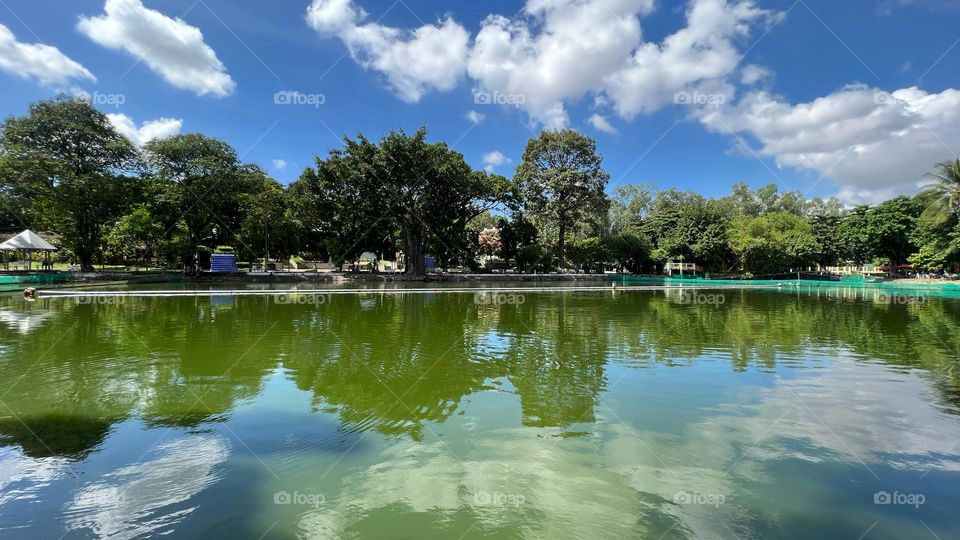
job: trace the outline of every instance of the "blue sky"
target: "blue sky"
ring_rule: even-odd
[[[925,171],[960,151],[960,2],[915,0],[689,0],[546,0],[467,2],[432,0],[286,0],[275,2],[212,0],[124,0],[15,2],[0,0],[0,110],[6,115],[23,115],[31,102],[61,93],[86,92],[136,142],[177,132],[200,132],[224,139],[283,183],[291,182],[319,154],[339,145],[342,134],[361,132],[375,139],[392,128],[428,127],[432,139],[446,141],[476,166],[510,176],[528,138],[543,128],[571,127],[595,138],[614,183],[645,182],[721,196],[740,180],[755,186],[772,183],[813,196],[840,196],[846,203],[871,202],[896,194],[915,192]]]

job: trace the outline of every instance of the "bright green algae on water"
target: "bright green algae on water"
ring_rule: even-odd
[[[30,304],[8,296],[0,304],[0,538],[168,537],[303,538],[916,538],[960,536],[960,331],[960,301],[855,290],[779,291],[706,290],[688,291],[529,292],[495,297],[461,293],[442,294],[151,298],[49,298]]]

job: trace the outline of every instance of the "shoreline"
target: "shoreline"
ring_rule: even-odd
[[[331,282],[337,283],[402,282],[422,283],[437,282],[545,282],[609,281],[609,275],[603,274],[429,274],[423,277],[412,278],[400,273],[392,274],[384,273],[225,273],[206,272],[193,276],[185,276],[183,280],[193,282],[231,282],[272,283]]]
[[[757,280],[676,278],[666,276],[643,276],[619,274],[430,274],[421,278],[410,278],[402,274],[353,273],[300,273],[276,272],[254,273],[226,273],[206,272],[191,276],[178,272],[111,272],[84,274],[62,272],[58,273],[9,275],[3,277],[22,277],[22,281],[11,280],[0,284],[2,292],[17,292],[29,287],[45,289],[78,288],[107,285],[114,286],[169,283],[306,284],[437,283],[530,283],[583,283],[588,284],[606,283],[627,285],[638,284],[693,288],[707,288],[721,286],[725,288],[754,288],[761,286],[772,288],[802,290],[835,289],[868,289],[898,291],[917,291],[960,296],[960,281],[928,280],[909,278],[876,282],[861,280],[826,281],[801,279]]]

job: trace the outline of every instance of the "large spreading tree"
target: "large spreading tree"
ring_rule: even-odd
[[[916,251],[917,247],[914,243],[912,237],[923,209],[915,200],[905,196],[901,196],[881,203],[871,208],[866,215],[866,233],[868,245],[874,255],[888,260],[894,266],[906,263],[910,255]]]
[[[766,273],[775,273],[808,265],[813,262],[820,248],[811,225],[801,218],[789,212],[782,211],[767,213],[751,219],[745,215],[735,219],[729,226],[730,247],[740,260],[743,269]]]
[[[169,214],[165,218],[168,234],[181,219],[186,226],[188,245],[183,257],[186,268],[190,270],[194,268],[197,247],[209,239],[211,243],[231,241],[242,224],[241,210],[248,198],[261,183],[265,175],[255,166],[241,164],[235,150],[225,142],[199,134],[185,134],[149,141],[144,148],[152,179],[159,186],[159,198],[164,201],[163,206]]]
[[[591,212],[601,210],[606,213],[607,201],[604,189],[609,181],[609,175],[602,167],[602,156],[597,152],[595,140],[569,129],[557,131],[542,131],[539,136],[528,141],[521,162],[516,171],[515,179],[526,204],[525,213],[535,220],[556,228],[558,238],[557,253],[559,265],[563,268],[565,245],[568,230],[589,217]]]
[[[133,144],[117,132],[106,117],[86,100],[61,97],[32,104],[27,116],[7,118],[0,129],[0,189],[18,204],[31,206],[43,212],[50,229],[57,233],[78,259],[82,271],[93,271],[95,258],[103,242],[104,231],[129,207],[138,177],[133,175],[139,167],[138,154]]]
[[[383,200],[397,221],[404,243],[407,275],[413,277],[423,276],[426,272],[424,250],[430,237],[455,252],[456,241],[470,220],[489,209],[505,196],[507,188],[500,179],[472,169],[461,154],[448,148],[445,143],[427,143],[425,129],[421,128],[412,136],[400,131],[393,131],[381,139],[376,159],[370,166],[371,175],[367,178],[383,196]]]
[[[385,218],[385,209],[379,196],[371,196],[365,176],[369,163],[373,162],[378,150],[376,145],[360,136],[357,140],[347,142],[348,150],[335,149],[326,158],[316,157],[314,167],[307,167],[298,179],[288,187],[288,199],[291,209],[301,228],[301,234],[315,251],[327,251],[336,266],[341,266],[344,262],[356,260],[365,250],[383,248],[384,239],[391,239],[395,233],[391,222]]]
[[[393,130],[376,144],[361,135],[355,139],[345,138],[344,149],[331,152],[327,159],[318,159],[315,167],[306,170],[291,190],[295,193],[294,203],[306,227],[325,235],[340,260],[348,260],[368,246],[389,243],[393,231],[398,231],[406,260],[406,275],[418,278],[426,274],[425,251],[428,245],[454,253],[460,250],[469,221],[503,201],[510,191],[505,179],[473,170],[460,154],[450,149],[443,143],[426,142],[426,129],[421,129],[412,135]]]

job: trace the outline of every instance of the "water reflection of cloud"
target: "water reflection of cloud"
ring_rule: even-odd
[[[38,311],[34,312],[26,311],[14,311],[7,309],[0,309],[0,322],[20,334],[25,335],[40,327],[43,321],[53,315],[53,311]]]
[[[161,533],[166,528],[182,520],[196,508],[188,506],[175,510],[170,506],[183,503],[218,480],[213,467],[229,459],[230,450],[228,442],[220,436],[194,434],[190,437],[162,444],[152,451],[154,458],[107,473],[97,481],[77,491],[65,509],[67,530],[91,530],[98,536],[122,539]]]
[[[857,470],[870,480],[877,473],[881,483],[892,480],[890,470],[912,471],[918,480],[927,470],[960,471],[958,454],[960,431],[956,417],[937,410],[937,395],[923,371],[891,373],[889,365],[840,358],[835,366],[806,371],[791,380],[779,378],[774,386],[766,388],[749,387],[746,391],[757,394],[744,405],[739,396],[735,404],[717,406],[710,416],[685,426],[679,435],[649,432],[619,421],[611,410],[605,417],[604,464],[611,470],[620,472],[637,492],[653,493],[666,499],[682,492],[724,496],[725,503],[716,508],[705,505],[664,505],[664,511],[675,515],[680,529],[700,538],[724,532],[719,523],[749,523],[759,509],[743,498],[763,485],[784,497],[789,497],[790,480],[779,473],[781,464],[794,460],[811,463],[831,462]],[[831,511],[826,501],[804,500],[801,504],[814,514]],[[736,533],[744,538],[750,535],[749,527]],[[871,491],[861,499],[869,507]],[[852,507],[849,514],[853,520],[856,512]]]
[[[761,400],[750,408],[751,416],[722,416],[695,428],[707,440],[731,446],[737,441],[760,441],[746,458],[759,460],[792,458],[815,461],[831,458],[856,463],[880,462],[886,467],[907,470],[924,470],[931,467],[952,471],[960,471],[956,453],[960,432],[956,417],[940,411],[936,405],[939,398],[925,373],[918,371],[899,371],[894,377],[887,365],[844,358],[831,367],[806,372],[807,376],[789,380],[779,379],[777,385],[761,390]],[[800,441],[806,445],[790,444]]]
[[[565,439],[549,439],[550,429],[509,428],[486,432],[467,449],[457,446],[452,454],[443,442],[396,441],[377,456],[374,464],[346,478],[343,492],[328,498],[326,507],[304,512],[298,525],[303,536],[344,534],[370,516],[390,514],[397,524],[415,514],[430,517],[439,529],[467,515],[477,535],[506,529],[517,535],[536,537],[624,537],[645,534],[705,538],[736,535],[746,538],[762,534],[763,509],[755,506],[758,489],[783,489],[791,480],[779,464],[792,460],[833,463],[859,469],[861,460],[882,473],[892,468],[917,471],[917,477],[928,467],[954,472],[960,470],[954,445],[960,438],[956,418],[936,410],[937,395],[922,372],[891,373],[889,366],[841,358],[838,364],[796,373],[767,388],[749,387],[750,399],[733,395],[733,401],[712,406],[707,416],[669,433],[645,430],[622,420],[601,404],[593,436]],[[873,506],[868,496],[862,509],[851,509],[849,526],[855,526]],[[719,504],[680,504],[677,499],[683,495],[723,501]],[[803,501],[804,508],[814,513],[827,511],[828,501]],[[507,504],[489,504],[498,494]],[[510,505],[510,497],[522,498],[523,504]]]
[[[324,534],[340,535],[362,515],[369,515],[379,509],[402,507],[405,513],[430,513],[442,520],[464,512],[476,521],[474,532],[509,527],[521,535],[534,534],[539,537],[589,537],[626,535],[634,533],[640,511],[637,493],[625,485],[620,476],[597,466],[591,455],[597,443],[587,438],[564,439],[556,444],[547,443],[527,430],[514,428],[495,433],[477,443],[482,446],[466,456],[454,456],[442,442],[426,443],[399,441],[382,452],[374,465],[344,480],[345,490],[336,497],[328,500],[328,506],[303,514],[299,524],[301,533],[308,537]]]
[[[35,498],[37,493],[61,476],[65,470],[69,468],[70,460],[66,458],[55,457],[39,458],[32,458],[24,454],[22,449],[14,447],[0,448],[0,507],[10,501]]]

